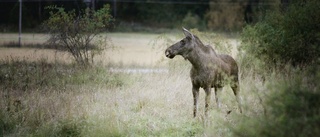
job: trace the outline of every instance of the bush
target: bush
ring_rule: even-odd
[[[253,56],[270,64],[285,64],[289,63],[295,66],[302,66],[306,65],[311,64],[315,61],[320,57],[320,46],[319,48],[320,40],[320,9],[319,11],[320,2],[316,0],[312,0],[308,1],[294,2],[287,8],[287,10],[282,12],[277,10],[272,12],[268,12],[263,20],[254,25],[249,25],[244,28],[242,35],[242,50],[245,51],[245,54],[249,54]]]
[[[266,111],[265,115],[244,117],[240,123],[233,132],[237,136],[256,137],[254,136],[265,137],[286,137],[288,136],[293,137],[297,136],[297,137],[320,136],[320,94],[318,81],[320,80],[320,66],[314,66],[306,71],[302,71],[294,72],[297,70],[290,70],[286,74],[280,73],[276,74],[269,79],[266,85],[267,89],[264,94],[268,94],[263,102]]]
[[[64,8],[53,6],[48,7],[49,10],[53,10],[50,13],[50,17],[43,25],[50,35],[49,43],[56,45],[69,52],[74,58],[77,63],[86,66],[90,65],[93,61],[93,57],[98,53],[109,46],[106,38],[99,33],[105,32],[108,27],[109,27],[112,20],[112,16],[110,14],[110,9],[109,5],[105,5],[104,7],[96,11],[92,11],[89,9],[87,9],[78,16],[74,10],[67,12],[64,9]],[[94,39],[98,37],[98,41]]]

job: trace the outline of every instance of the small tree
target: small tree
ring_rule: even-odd
[[[77,63],[84,66],[87,66],[93,63],[93,59],[95,55],[101,53],[101,51],[112,46],[108,42],[105,35],[101,34],[103,32],[109,27],[112,21],[112,17],[110,14],[110,9],[109,5],[104,5],[103,8],[96,11],[93,11],[88,8],[83,12],[80,12],[78,16],[74,10],[66,12],[64,8],[55,6],[50,6],[46,8],[52,11],[49,12],[50,16],[49,19],[45,21],[43,25],[50,35],[49,44],[54,45],[61,49],[69,52],[74,58]]]

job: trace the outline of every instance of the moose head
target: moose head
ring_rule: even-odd
[[[192,51],[195,45],[195,35],[194,35],[190,32],[187,29],[183,28],[183,32],[186,37],[181,40],[178,42],[170,46],[170,47],[166,49],[165,53],[166,57],[167,57],[171,59],[175,57],[176,55],[180,55],[184,57],[186,57],[189,52]]]

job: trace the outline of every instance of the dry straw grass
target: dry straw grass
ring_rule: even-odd
[[[149,50],[160,56],[157,60],[151,62],[159,65],[149,64],[136,58],[140,67],[164,67],[169,69],[169,73],[129,74],[110,74],[104,66],[98,66],[92,70],[86,70],[75,75],[70,74],[68,78],[63,77],[57,81],[62,83],[66,79],[73,82],[67,84],[61,88],[57,88],[53,86],[40,87],[26,91],[12,90],[8,96],[7,89],[2,88],[0,99],[1,115],[2,118],[0,124],[2,129],[1,133],[6,136],[108,136],[224,136],[233,136],[232,129],[238,125],[241,120],[236,101],[230,87],[226,87],[220,95],[221,107],[218,111],[213,100],[208,120],[204,118],[204,91],[200,90],[199,115],[196,119],[192,117],[192,108],[193,102],[189,74],[190,64],[181,58],[169,61],[161,61],[160,51],[158,47],[154,47],[150,41],[145,45],[139,45],[144,43],[146,39],[132,43],[137,37],[137,35],[117,34],[113,35],[119,38],[112,41],[116,45],[116,41],[123,42],[119,51],[108,53],[109,57],[116,56],[117,52],[126,51],[131,53],[129,58],[134,59],[135,55],[144,56],[140,58],[154,57],[156,55],[143,54]],[[253,117],[262,115],[263,111],[260,98],[264,90],[263,81],[246,76],[241,79],[241,89],[240,94],[244,108],[244,112],[243,116]],[[155,35],[144,34],[138,37],[143,37],[149,39],[155,39]],[[122,67],[133,67],[127,64],[135,64],[131,60],[119,66]],[[135,50],[129,48],[130,44],[136,46]],[[123,35],[132,36],[124,40]],[[111,82],[120,84],[110,84]],[[7,110],[8,106],[12,109]],[[226,113],[232,111],[229,115]]]

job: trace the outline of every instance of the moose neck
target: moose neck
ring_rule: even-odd
[[[194,48],[185,58],[186,59],[191,63],[194,68],[199,69],[206,69],[209,63],[210,64],[214,63],[215,65],[214,61],[218,59],[218,57],[215,51],[209,46],[207,46],[203,45],[201,41],[195,43]]]

